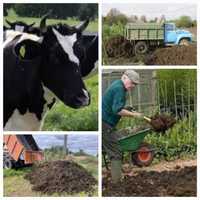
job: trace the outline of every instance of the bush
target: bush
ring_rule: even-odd
[[[77,152],[74,152],[73,155],[76,156],[90,156],[85,152],[83,152],[85,151],[81,149]]]
[[[44,153],[45,161],[52,161],[57,160],[64,159],[66,158],[66,154],[63,149],[63,146],[52,146],[54,147],[44,149]]]
[[[103,26],[103,38],[104,40],[109,38],[110,37],[111,37],[119,35],[123,35],[123,33],[124,25],[121,23],[117,23],[119,24],[114,24],[110,26],[111,25],[105,24]]]

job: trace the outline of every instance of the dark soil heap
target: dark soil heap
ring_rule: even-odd
[[[147,57],[145,63],[145,64],[150,65],[196,65],[197,63],[197,45],[193,44],[192,45],[186,46],[176,46],[164,48],[159,48],[154,51],[152,55],[148,56]]]
[[[112,184],[110,176],[103,178],[103,196],[125,196],[129,197],[134,196],[144,196],[148,197],[157,196],[197,196],[197,184],[196,186],[197,178],[197,170],[196,166],[189,166],[191,167],[178,168],[171,171],[164,171],[160,172],[154,171],[141,171],[132,176],[126,175],[121,183],[117,184]]]
[[[34,166],[32,172],[26,175],[25,178],[28,179],[33,186],[32,189],[36,191],[41,191],[41,192],[50,194],[55,193],[60,193],[65,192],[71,194],[82,192],[82,191],[87,192],[92,192],[93,190],[93,185],[97,184],[97,182],[95,178],[81,166],[73,162],[69,161],[54,161],[52,162],[48,162],[42,163],[37,166]]]
[[[115,36],[111,38],[107,41],[105,41],[105,46],[106,52],[108,57],[114,57],[118,58],[120,55],[120,57],[123,56],[128,57],[132,56],[133,52],[133,49],[131,43],[122,36],[118,35],[119,36]]]
[[[159,132],[164,132],[170,128],[172,128],[175,123],[176,123],[176,119],[171,116],[163,114],[159,114],[161,115],[156,115],[152,117],[151,116],[151,121],[150,123],[154,130],[154,131]]]

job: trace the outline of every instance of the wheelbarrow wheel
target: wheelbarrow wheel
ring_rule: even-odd
[[[150,144],[146,143],[142,143],[137,151],[138,152],[133,152],[131,155],[132,160],[133,164],[134,164],[140,167],[148,166],[152,163],[154,156],[155,153],[152,146]]]

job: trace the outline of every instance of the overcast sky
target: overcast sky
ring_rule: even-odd
[[[164,14],[167,20],[173,19],[178,17],[184,15],[190,16],[192,19],[196,19],[196,13],[197,9],[195,4],[129,4],[131,3],[127,4],[123,3],[124,4],[120,4],[114,3],[116,4],[103,4],[103,6],[102,10],[103,16],[107,15],[107,14],[111,8],[115,8],[117,9],[124,14],[128,16],[135,15],[142,16],[140,15],[144,15],[148,18],[146,19],[154,19],[155,17],[159,17]]]
[[[72,134],[68,135],[68,144],[67,144],[70,151],[76,152],[80,150],[81,149],[88,153],[89,154],[93,155],[97,155],[98,151],[98,136],[96,135],[75,134],[71,135]],[[63,138],[65,137],[62,135],[33,135],[33,136],[36,141],[36,142],[41,149],[48,148],[59,145],[59,146],[63,146],[64,142]]]

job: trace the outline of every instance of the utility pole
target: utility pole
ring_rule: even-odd
[[[64,148],[63,149],[67,156],[68,153],[67,142],[67,135],[64,135]]]

